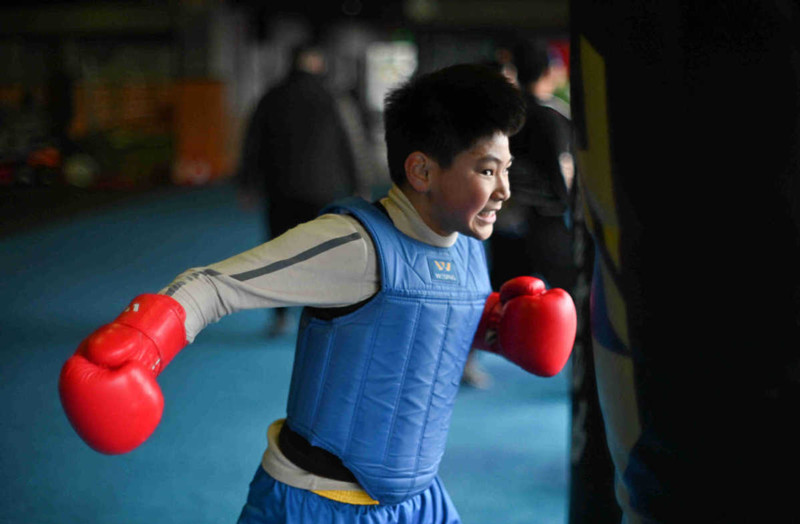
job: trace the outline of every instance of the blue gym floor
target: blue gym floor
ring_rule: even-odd
[[[89,332],[114,318],[137,293],[156,292],[184,269],[221,260],[255,245],[263,238],[259,212],[240,209],[232,187],[220,185],[197,189],[177,189],[155,192],[0,238],[0,399],[0,447],[0,524],[91,524],[234,523],[245,500],[248,484],[262,456],[268,423],[283,416],[293,355],[293,336],[270,340],[264,336],[270,312],[251,311],[235,314],[206,329],[158,378],[167,401],[162,422],[149,441],[125,456],[103,456],[91,450],[76,436],[61,410],[56,385],[61,365]],[[462,388],[452,420],[449,444],[440,473],[466,524],[564,524],[567,515],[569,407],[569,368],[550,380],[534,377],[494,355],[481,354],[481,364],[494,377],[491,390]]]

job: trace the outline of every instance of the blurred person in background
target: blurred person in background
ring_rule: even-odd
[[[559,85],[556,80],[564,76],[554,73],[546,44],[538,41],[523,40],[512,47],[513,62],[511,66],[516,73],[517,82],[525,97],[528,106],[526,123],[522,131],[513,137],[511,148],[515,159],[510,171],[510,181],[513,193],[490,241],[492,282],[494,286],[501,284],[509,274],[537,274],[550,284],[568,289],[573,285],[575,269],[571,249],[571,203],[575,170],[572,152],[571,127],[565,102],[554,103],[554,92]]]
[[[572,253],[571,210],[575,174],[572,146],[572,127],[563,103],[556,104],[554,93],[561,76],[545,41],[523,39],[513,47],[513,57],[519,83],[527,103],[526,124],[520,132],[512,138],[510,146],[515,159],[510,172],[514,204],[517,223],[513,224],[511,238],[502,235],[493,240],[493,281],[499,283],[505,273],[540,275],[549,285],[570,290],[574,284],[575,268]],[[508,253],[518,253],[523,249],[526,256],[520,261],[526,267],[510,268],[506,265],[515,259]]]
[[[315,218],[324,205],[339,198],[359,192],[358,172],[349,133],[342,120],[339,103],[326,82],[328,63],[325,49],[316,43],[304,43],[294,49],[290,69],[285,78],[265,93],[259,101],[251,118],[245,135],[238,176],[245,198],[251,202],[257,197],[264,207],[267,240],[281,235],[298,224]],[[287,308],[276,308],[269,332],[269,336],[281,336],[289,330]]]

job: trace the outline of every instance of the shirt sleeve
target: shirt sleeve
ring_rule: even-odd
[[[373,243],[361,224],[351,216],[329,214],[295,227],[273,240],[225,260],[207,266],[188,269],[160,292],[177,300],[185,308],[187,341],[191,342],[203,328],[234,312],[246,309],[299,306],[336,307],[351,305],[367,299],[379,290],[379,278]]]

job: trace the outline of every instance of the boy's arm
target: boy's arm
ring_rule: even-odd
[[[340,215],[325,215],[315,220],[292,229],[267,243],[212,265],[188,270],[159,292],[173,298],[182,305],[187,314],[186,325],[187,338],[190,342],[206,326],[231,313],[245,309],[302,306],[337,307],[358,303],[373,295],[378,290],[378,280],[374,250],[368,234],[354,218]]]
[[[360,301],[377,292],[377,276],[373,249],[365,233],[352,219],[341,217],[322,217],[266,244],[214,265],[186,272],[160,293],[140,295],[113,321],[88,336],[62,368],[59,383],[59,390],[63,408],[76,431],[92,448],[103,453],[116,454],[131,451],[147,439],[159,423],[164,403],[156,378],[173,358],[205,325],[235,311],[246,308],[304,304],[322,306],[346,305]],[[335,263],[345,258],[348,263]],[[357,280],[359,285],[348,285]]]

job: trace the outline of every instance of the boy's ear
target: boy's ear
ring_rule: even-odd
[[[407,181],[414,190],[421,193],[427,192],[430,186],[430,171],[433,166],[432,159],[420,151],[416,151],[408,155],[404,164]]]

